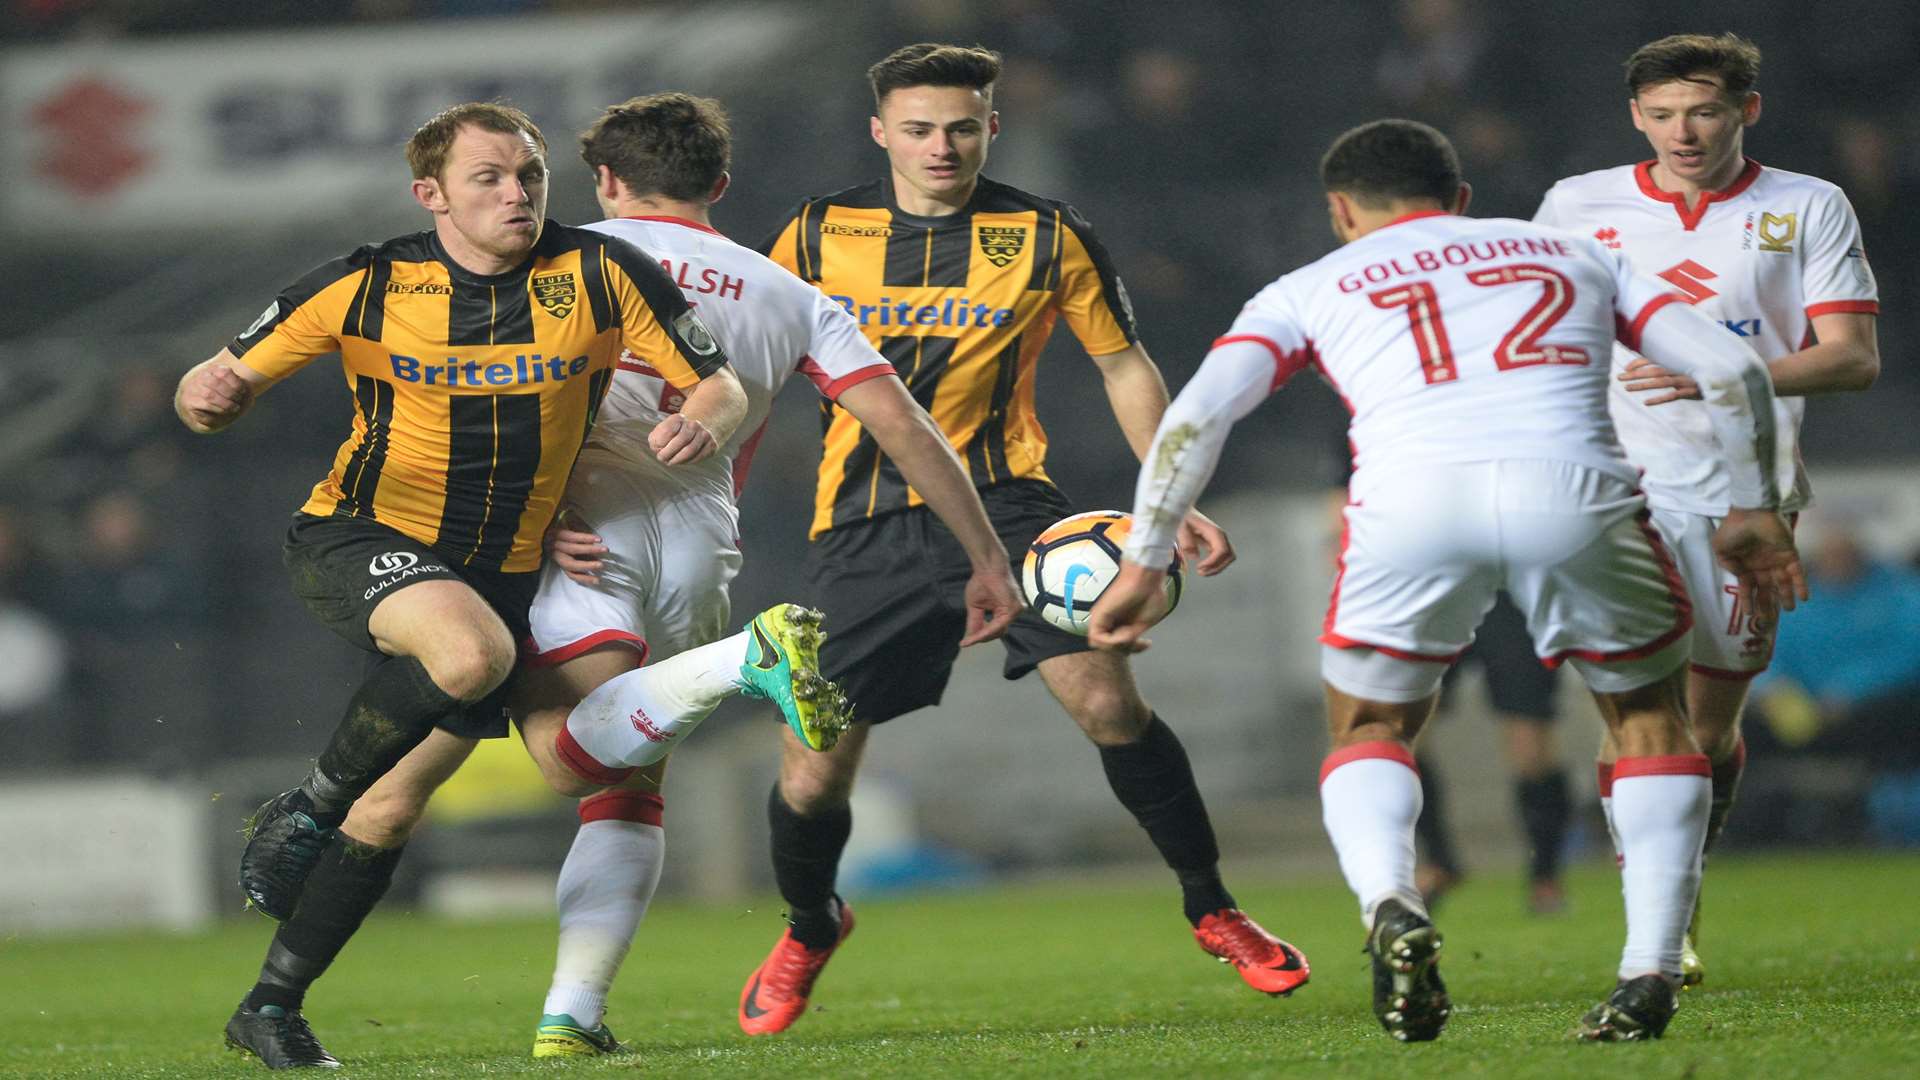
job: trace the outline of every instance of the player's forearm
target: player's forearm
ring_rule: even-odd
[[[680,413],[687,419],[697,421],[712,434],[717,443],[725,444],[746,416],[748,402],[744,390],[730,366],[725,366],[707,376],[687,394]]]
[[[1640,352],[1659,365],[1692,377],[1699,387],[1713,429],[1728,468],[1730,504],[1743,508],[1773,508],[1779,503],[1774,459],[1780,450],[1774,407],[1774,388],[1764,362],[1742,342],[1685,304],[1669,304],[1654,313],[1642,333]]]
[[[1821,343],[1775,359],[1768,364],[1776,394],[1791,396],[1860,391],[1871,387],[1880,372],[1880,359],[1876,348],[1857,341],[1840,340]]]
[[[1124,553],[1130,561],[1150,565],[1175,543],[1179,528],[1210,480],[1233,423],[1251,411],[1271,390],[1274,369],[1271,355],[1260,345],[1243,342],[1216,347],[1176,400],[1166,410],[1147,453],[1136,487],[1132,527]]]
[[[1168,406],[1169,394],[1161,372],[1138,345],[1118,353],[1096,358],[1102,374],[1104,387],[1117,422],[1137,459],[1144,461]]]
[[[907,482],[958,539],[974,567],[1007,566],[1008,554],[990,523],[975,488],[943,432],[925,411],[915,406],[909,409],[887,410],[883,415],[862,420],[883,453],[892,459]]]

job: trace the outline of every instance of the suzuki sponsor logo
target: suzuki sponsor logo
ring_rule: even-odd
[[[1704,283],[1718,277],[1717,273],[1690,259],[1660,272],[1657,276],[1673,285],[1688,298],[1690,303],[1698,304],[1717,295],[1718,291]]]

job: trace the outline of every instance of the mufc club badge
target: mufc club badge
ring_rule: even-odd
[[[994,266],[1004,268],[1017,259],[1025,245],[1028,230],[1024,227],[1013,227],[980,225],[978,229],[978,241],[981,252]]]
[[[577,299],[574,277],[571,272],[536,274],[532,276],[531,285],[533,296],[546,311],[557,319],[564,319],[570,316],[576,305]]]

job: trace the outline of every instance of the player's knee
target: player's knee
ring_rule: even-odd
[[[1067,711],[1090,740],[1099,745],[1119,745],[1137,741],[1145,735],[1152,719],[1152,710],[1140,695],[1130,686],[1099,684],[1082,688],[1067,705]]]
[[[451,697],[467,703],[477,702],[499,687],[511,672],[515,661],[515,653],[511,640],[502,635],[496,640],[492,635],[478,636],[462,641],[450,642],[422,661],[437,686]]]
[[[407,790],[383,790],[377,787],[356,800],[341,830],[354,840],[374,847],[390,849],[405,844],[424,813],[430,793],[418,793]]]
[[[811,816],[847,803],[850,799],[854,780],[853,773],[836,770],[808,770],[803,772],[790,771],[782,774],[780,781],[780,795],[794,811],[803,816]]]

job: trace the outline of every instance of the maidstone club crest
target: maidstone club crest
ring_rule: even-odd
[[[1004,268],[1017,259],[1025,245],[1028,229],[1022,226],[994,226],[980,225],[978,229],[978,243],[983,254],[996,267]]]
[[[533,275],[531,285],[533,296],[548,313],[557,319],[564,319],[570,316],[578,301],[573,274],[569,272]]]

